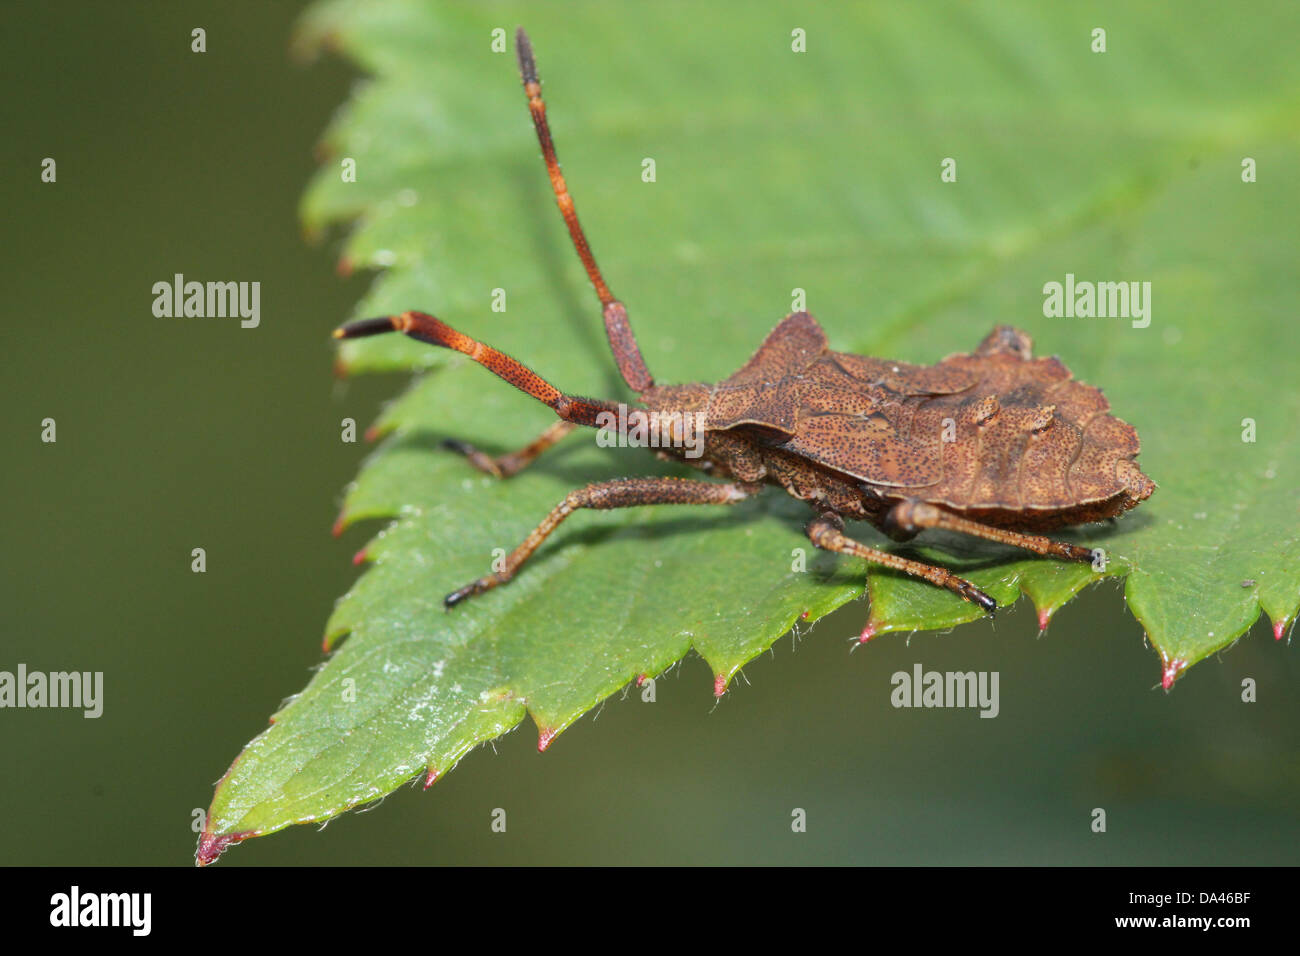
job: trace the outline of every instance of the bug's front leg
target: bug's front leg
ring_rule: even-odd
[[[806,532],[809,540],[818,548],[850,555],[924,579],[937,586],[942,587],[975,604],[990,614],[996,610],[997,604],[991,597],[970,582],[953,574],[943,567],[927,564],[868,547],[843,534],[844,522],[836,512],[825,512],[807,525]]]
[[[503,569],[460,588],[445,597],[444,604],[449,609],[468,598],[510,581],[519,569],[564,519],[578,509],[610,509],[658,504],[733,504],[762,490],[763,485],[743,482],[720,484],[682,478],[625,478],[592,484],[569,493],[505,560]]]
[[[1094,561],[1094,550],[1063,542],[1055,541],[1044,536],[1027,534],[989,526],[954,515],[934,505],[913,499],[906,499],[895,505],[885,516],[884,527],[887,533],[900,533],[910,536],[923,529],[931,528],[955,531],[1022,548],[1041,555],[1086,562]]]
[[[454,439],[443,440],[443,446],[463,454],[474,468],[497,478],[507,478],[526,468],[543,452],[567,436],[576,426],[573,422],[561,420],[552,424],[536,439],[524,448],[495,458],[486,454],[469,443]]]

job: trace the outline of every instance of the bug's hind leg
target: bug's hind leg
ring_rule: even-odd
[[[560,441],[576,427],[572,422],[562,420],[554,423],[529,445],[510,453],[496,457],[489,456],[469,443],[454,439],[443,440],[443,446],[458,452],[466,457],[469,463],[478,470],[498,478],[507,478],[526,468],[542,453]]]
[[[937,586],[945,588],[992,614],[998,605],[991,597],[970,582],[953,574],[946,569],[870,548],[846,536],[843,532],[844,522],[835,512],[826,512],[811,521],[806,528],[808,539],[818,548],[850,555],[921,578]]]
[[[447,610],[469,598],[511,581],[520,568],[562,521],[578,509],[596,509],[601,510],[657,504],[732,504],[760,492],[764,485],[741,482],[722,484],[672,477],[646,477],[642,478],[627,478],[595,483],[569,493],[505,560],[500,570],[453,591],[443,599]]]
[[[1041,555],[1079,561],[1094,562],[1094,550],[1063,542],[1055,541],[1044,536],[1027,534],[993,527],[954,515],[936,506],[913,499],[907,499],[896,504],[886,515],[883,522],[886,533],[892,536],[896,534],[912,535],[923,529],[934,528],[955,531],[1022,548]]]

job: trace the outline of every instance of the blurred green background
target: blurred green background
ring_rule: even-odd
[[[105,715],[94,721],[70,711],[0,710],[0,740],[6,771],[0,791],[0,863],[192,863],[194,810],[208,806],[214,782],[282,700],[306,684],[329,608],[357,576],[349,560],[376,526],[329,537],[343,487],[355,475],[365,448],[338,441],[340,418],[367,424],[407,377],[335,380],[328,331],[349,313],[370,279],[337,274],[338,235],[312,246],[302,238],[296,206],[315,165],[313,146],[356,74],[337,58],[296,65],[286,51],[297,8],[289,4],[8,4],[4,16],[8,278],[4,381],[5,523],[0,669],[104,671]],[[1261,622],[1235,648],[1191,670],[1168,696],[1158,690],[1158,665],[1113,583],[1103,583],[1063,610],[1041,639],[1028,606],[947,634],[892,635],[849,655],[866,607],[857,603],[753,662],[716,706],[707,667],[693,655],[658,682],[656,703],[615,697],[537,756],[532,725],[470,755],[428,793],[402,788],[376,810],[247,842],[222,863],[1297,863],[1300,718],[1295,657]],[[1003,713],[990,722],[969,711],[893,710],[889,675],[918,662],[933,670],[999,669]],[[153,317],[151,285],[178,272],[194,278],[262,281],[262,327],[241,331],[236,320],[166,320]],[[539,5],[528,24],[562,30],[562,10]],[[40,183],[40,160],[58,160],[58,184]],[[1107,809],[1108,833],[1089,832],[1091,808]],[[58,420],[58,444],[39,442],[44,417]],[[207,53],[190,53],[190,29],[207,29]],[[208,572],[190,573],[191,548],[206,548]],[[493,808],[508,809],[508,833],[490,832]],[[790,832],[793,807],[808,811],[808,833]],[[1240,702],[1244,677],[1258,681],[1258,703]]]

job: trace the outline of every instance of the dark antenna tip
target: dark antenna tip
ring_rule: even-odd
[[[391,317],[382,317],[352,321],[334,330],[333,337],[337,339],[347,339],[363,337],[391,332],[398,329]]]
[[[537,75],[531,42],[524,28],[519,27],[515,34],[517,58],[524,84],[537,83]]]

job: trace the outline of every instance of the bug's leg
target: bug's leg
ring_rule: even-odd
[[[807,537],[818,548],[850,555],[924,579],[937,586],[945,588],[990,613],[996,610],[997,604],[989,595],[968,581],[939,566],[931,565],[870,548],[846,536],[843,532],[844,522],[835,512],[826,512],[811,521],[806,528]]]
[[[561,171],[547,118],[531,44],[525,31],[521,27],[516,34],[516,51],[524,89],[528,98],[528,104],[557,203],[577,252],[601,302],[607,337],[621,375],[629,387],[640,394],[653,387],[653,379],[646,366],[630,326],[626,309],[613,295],[603,278],[578,219],[573,201]]]
[[[552,408],[563,421],[600,428],[603,414],[609,413],[616,416],[620,406],[612,402],[567,395],[517,360],[452,328],[433,316],[419,312],[409,311],[393,316],[365,319],[348,323],[334,331],[334,338],[349,339],[394,332],[400,332],[418,341],[460,352],[525,393]]]
[[[444,600],[445,607],[450,608],[468,598],[510,581],[519,569],[564,519],[578,509],[610,509],[658,504],[731,504],[753,495],[762,489],[762,484],[741,483],[716,484],[688,478],[627,478],[595,483],[569,493],[504,561],[503,569],[449,593]]]
[[[1053,540],[1044,536],[1027,534],[993,527],[960,517],[931,504],[910,499],[899,502],[887,513],[884,522],[886,532],[898,531],[912,534],[925,528],[934,528],[955,531],[1022,548],[1041,555],[1080,561],[1091,562],[1095,559],[1092,549]]]
[[[443,446],[463,454],[474,468],[497,478],[507,478],[524,469],[543,452],[567,436],[576,426],[571,422],[562,420],[554,423],[530,444],[519,450],[494,458],[481,451],[469,443],[454,439],[443,440]]]

